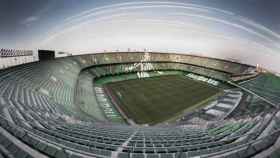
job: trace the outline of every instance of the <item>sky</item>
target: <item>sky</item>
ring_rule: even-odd
[[[113,51],[140,50],[146,49],[151,51],[174,52],[199,55],[233,60],[254,65],[259,64],[272,70],[280,72],[280,65],[278,61],[280,58],[280,0],[274,0],[159,0],[157,1],[123,0],[25,0],[1,0],[0,11],[0,48],[31,49],[51,49],[59,51],[66,51],[76,54],[109,51]]]

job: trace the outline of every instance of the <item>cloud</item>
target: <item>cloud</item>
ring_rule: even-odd
[[[21,24],[28,25],[32,24],[30,23],[34,23],[34,22],[39,20],[40,18],[37,16],[32,16],[28,17],[21,22]]]
[[[97,14],[95,13],[104,10],[111,10],[123,8],[128,8],[134,6],[139,6],[150,5],[155,6],[159,5],[166,6],[164,5],[178,7],[183,7],[196,10],[194,9],[205,11],[214,11],[222,13],[229,15],[236,15],[232,12],[221,9],[210,7],[189,3],[172,2],[168,1],[155,1],[145,2],[137,1],[135,2],[128,2],[115,4],[98,7],[84,11],[79,14],[75,15],[65,19],[66,22],[69,21],[76,19],[80,19],[81,17],[88,16],[91,14]]]
[[[277,39],[278,40],[280,40],[280,35],[278,33],[274,32],[266,27],[260,24],[259,24],[252,20],[244,17],[240,17],[240,20],[247,24],[248,24],[258,29],[263,31],[273,37]]]
[[[65,19],[54,28],[49,31],[44,39],[37,41],[40,46],[44,48],[52,48],[67,51],[73,51],[78,54],[81,50],[91,52],[102,52],[103,49],[110,50],[127,50],[127,47],[140,50],[147,48],[155,51],[180,52],[184,53],[191,52],[219,58],[233,58],[245,63],[254,64],[258,63],[263,64],[271,60],[267,60],[276,53],[279,47],[275,47],[272,43],[279,39],[280,35],[261,25],[253,21],[230,12],[219,9],[197,5],[167,2],[148,2],[144,3],[138,2],[132,3],[123,3],[100,7],[85,11]],[[272,68],[272,63],[268,63],[268,67]],[[273,64],[277,65],[276,58]],[[279,69],[280,73],[280,66],[273,69]]]
[[[111,18],[120,16],[119,12],[124,12],[124,13],[120,15],[128,15],[135,12],[140,10],[144,11],[146,9],[155,9],[153,8],[160,9],[164,8],[167,9],[183,9],[186,11],[197,12],[195,11],[200,12],[205,14],[212,13],[217,13],[224,14],[230,16],[236,15],[234,13],[220,9],[209,7],[194,4],[188,3],[183,3],[163,1],[153,1],[149,2],[132,2],[122,3],[98,7],[84,11],[76,15],[66,18],[61,25],[58,25],[51,30],[49,31],[49,35],[47,40],[44,40],[42,43],[46,43],[44,41],[49,41],[48,39],[51,39],[56,36],[81,25],[82,24],[92,20],[96,21],[96,22],[104,20],[107,20]]]

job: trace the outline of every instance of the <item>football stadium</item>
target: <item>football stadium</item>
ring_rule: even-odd
[[[128,25],[124,30],[128,32],[135,30],[144,36],[133,35],[120,38],[130,38],[125,42],[118,39],[119,35],[111,34],[113,22],[108,21],[94,33],[106,32],[107,25],[112,25],[109,30],[97,39],[100,43],[91,43],[97,38],[88,34],[86,25],[92,22],[86,18],[93,16],[95,20],[104,18],[94,16],[113,10],[121,11],[139,9],[142,15],[142,8],[150,16],[150,12],[144,9],[158,9],[177,8],[189,9],[196,12],[208,10],[207,20],[214,20],[215,26],[209,25],[203,27],[216,28],[219,22],[225,24],[224,20],[215,20],[209,15],[218,16],[214,12],[241,19],[227,11],[200,4],[177,2],[142,2],[127,2],[108,5],[102,4],[98,7],[88,10],[82,9],[82,12],[69,18],[64,22],[75,26],[64,32],[56,33],[40,44],[30,45],[25,41],[12,43],[16,49],[3,48],[10,47],[0,36],[0,46],[4,45],[0,52],[0,158],[191,158],[250,158],[280,158],[280,82],[278,62],[280,58],[277,54],[280,48],[275,41],[280,40],[280,35],[260,24],[256,24],[251,21],[241,26],[241,23],[230,26],[242,30],[243,34],[238,38],[233,36],[237,34],[236,30],[224,29],[233,33],[231,37],[238,39],[248,34],[248,38],[256,43],[260,40],[255,37],[262,38],[262,45],[258,47],[247,41],[238,49],[232,38],[229,44],[222,43],[215,45],[215,53],[219,51],[216,47],[225,47],[234,51],[231,52],[220,49],[218,54],[212,54],[213,43],[208,43],[199,38],[203,46],[208,45],[207,50],[196,53],[195,35],[188,39],[181,38],[186,42],[193,42],[192,48],[188,49],[184,44],[178,49],[171,50],[166,47],[172,46],[171,41],[180,41],[173,39],[154,43],[151,36],[144,38],[145,30],[140,31]],[[43,27],[40,22],[44,15],[53,13],[50,8],[61,5],[60,2],[39,2],[48,4],[46,8],[40,8],[37,16],[29,17],[20,27],[29,34],[28,30],[36,31],[34,23],[38,22],[38,26]],[[140,48],[156,44],[165,49]],[[64,1],[62,5],[71,6],[75,11],[78,2],[73,2],[73,6]],[[87,2],[84,7],[98,5],[102,2]],[[82,22],[76,19],[82,19],[86,21],[84,25],[74,25],[73,21]],[[193,13],[193,19],[206,18],[198,13]],[[119,40],[110,44],[104,37],[108,35],[108,39]],[[132,22],[130,18],[120,20],[121,25],[125,21]],[[165,35],[159,33],[154,36],[172,37]],[[271,10],[278,4],[270,3]],[[253,25],[256,31],[252,31],[248,25]],[[130,42],[134,43],[137,36],[137,43],[131,47]],[[40,39],[32,36],[31,40],[36,41]],[[101,44],[105,41],[109,43],[106,47]],[[102,25],[95,22],[91,27]],[[130,12],[124,12],[124,16],[131,15]],[[8,42],[13,41],[12,32]],[[21,35],[15,35],[16,39],[21,39]],[[33,5],[41,6],[35,0]],[[99,47],[107,50],[98,50],[94,47]],[[4,24],[0,32],[6,29]],[[119,18],[113,14],[112,19]],[[19,10],[18,4],[18,0],[15,6]],[[222,7],[228,6],[221,2]],[[160,26],[157,31],[162,32]],[[266,55],[261,51],[268,51]],[[3,9],[0,13],[8,11]],[[63,11],[62,6],[58,11]],[[50,24],[45,27],[50,28]]]

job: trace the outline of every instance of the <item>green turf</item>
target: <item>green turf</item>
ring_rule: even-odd
[[[156,124],[171,118],[181,111],[194,105],[218,93],[219,89],[215,88],[203,83],[189,79],[184,76],[180,75],[173,75],[169,76],[165,76],[149,78],[137,79],[118,82],[110,83],[104,85],[114,97],[111,99],[115,99],[118,105],[127,116],[138,124]]]

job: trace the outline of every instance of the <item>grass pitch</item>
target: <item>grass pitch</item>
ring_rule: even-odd
[[[164,76],[148,78],[136,79],[124,81],[109,83],[104,85],[114,100],[114,102],[118,104],[119,108],[124,112],[127,117],[133,120],[138,124],[156,124],[171,118],[175,116],[180,112],[218,93],[219,89],[200,82],[189,79],[184,76],[178,75],[173,75],[171,76]]]

